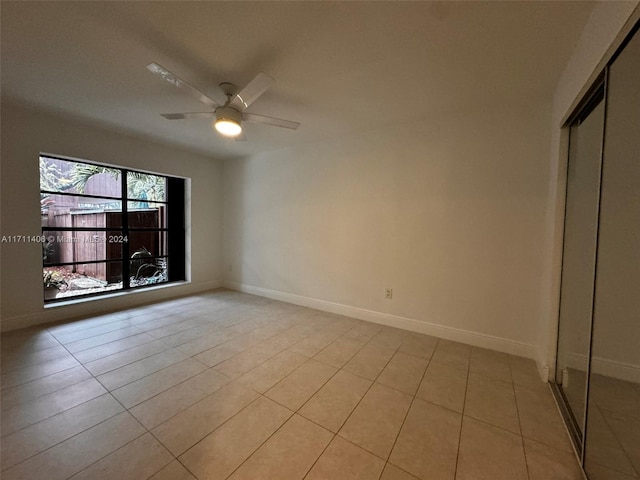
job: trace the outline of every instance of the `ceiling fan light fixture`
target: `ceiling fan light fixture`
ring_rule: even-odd
[[[217,131],[223,135],[233,137],[238,135],[241,133],[242,129],[240,125],[234,121],[223,119],[221,120],[215,120],[214,126]]]
[[[212,128],[222,135],[244,141],[242,122],[248,122],[295,130],[299,127],[300,123],[244,111],[273,84],[274,79],[263,73],[259,73],[243,88],[239,92],[235,85],[227,82],[220,83],[219,87],[227,97],[227,101],[223,104],[209,97],[199,90],[156,63],[148,64],[146,69],[160,77],[165,81],[189,93],[199,101],[214,109],[204,112],[164,113],[160,115],[168,120],[180,120],[196,118],[210,118],[215,116],[216,120],[212,124]]]
[[[219,107],[216,111],[216,119],[213,125],[216,130],[223,135],[231,137],[237,136],[242,132],[241,121],[241,113],[234,109],[229,107]]]

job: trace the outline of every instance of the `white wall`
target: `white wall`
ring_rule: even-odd
[[[527,103],[494,106],[332,139],[307,147],[280,150],[224,163],[224,246],[228,286],[514,353],[532,356],[539,310],[547,179],[550,106],[537,99]],[[383,299],[385,287],[393,288],[393,300]]]
[[[542,279],[541,316],[538,322],[536,359],[542,375],[546,370],[553,372],[555,365],[555,356],[557,335],[560,280],[566,175],[566,163],[568,148],[568,132],[561,127],[594,81],[640,16],[640,2],[634,0],[626,2],[602,2],[597,4],[561,77],[554,94],[551,119],[551,136],[550,171],[546,220],[547,229],[544,241],[545,253]]]
[[[1,252],[1,304],[2,326],[4,330],[111,310],[221,286],[222,214],[221,163],[216,160],[157,143],[89,125],[75,120],[3,103],[1,115],[1,175],[1,235],[40,235],[40,221],[38,156],[41,152],[118,165],[154,172],[191,178],[191,229],[190,249],[191,261],[190,284],[186,284],[89,301],[67,306],[43,308],[41,246],[37,244],[3,244]]]

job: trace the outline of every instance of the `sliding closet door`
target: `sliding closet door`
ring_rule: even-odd
[[[581,443],[584,432],[586,391],[587,387],[596,253],[602,148],[602,138],[604,127],[604,89],[602,86],[592,97],[571,125],[564,238],[557,368],[556,373],[556,383],[560,386],[573,420],[577,442]]]
[[[602,176],[600,215],[589,393],[585,464],[589,478],[600,480],[616,480],[640,478],[640,32],[636,34],[609,67],[606,122]]]

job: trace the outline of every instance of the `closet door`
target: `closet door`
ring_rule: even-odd
[[[589,478],[603,480],[640,478],[640,33],[636,33],[609,67],[607,83],[607,99],[597,259],[586,438],[585,465]]]
[[[558,349],[556,382],[560,388],[571,417],[571,429],[575,442],[580,446],[584,434],[585,414],[587,388],[594,285],[594,275],[596,256],[602,151],[602,138],[604,127],[604,89],[602,85],[591,98],[572,123],[570,129],[570,147],[568,167],[563,254]]]

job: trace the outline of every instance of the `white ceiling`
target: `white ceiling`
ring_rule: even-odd
[[[173,143],[218,158],[229,158],[289,146],[317,142],[327,138],[485,105],[516,101],[526,97],[548,101],[593,6],[591,2],[576,1],[532,2],[275,2],[47,2],[1,2],[1,67],[3,100],[30,104]],[[225,139],[214,133],[208,120],[167,121],[158,114],[169,112],[204,111],[208,108],[145,69],[149,62],[159,63],[214,98],[219,97],[218,82],[227,81],[242,86],[261,70],[276,78],[276,84],[251,106],[248,111],[302,122],[297,132],[255,124],[246,125],[247,143]]]

